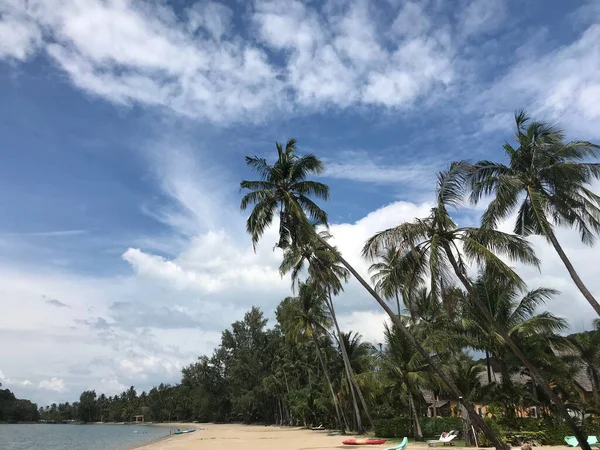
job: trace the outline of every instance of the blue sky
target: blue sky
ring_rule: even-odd
[[[0,382],[41,403],[75,398],[83,388],[113,393],[133,383],[142,389],[160,381],[177,381],[180,367],[215,346],[221,330],[255,303],[270,314],[290,285],[277,274],[278,254],[270,252],[275,236],[270,234],[255,256],[244,232],[245,217],[239,210],[239,180],[250,176],[244,165],[244,155],[272,155],[275,142],[297,137],[301,151],[317,153],[328,165],[323,179],[331,186],[332,198],[327,204],[337,245],[366,273],[367,266],[357,252],[366,237],[384,227],[427,214],[436,172],[454,159],[502,158],[501,143],[511,138],[512,113],[523,106],[537,118],[558,122],[571,137],[600,141],[600,5],[593,1],[430,0],[324,1],[141,2],[126,0],[31,0],[24,2],[0,0],[0,208],[0,308]],[[543,270],[521,269],[531,286],[548,285],[563,291],[549,308],[569,318],[575,330],[588,326],[591,310],[572,286],[554,253],[541,242],[534,242],[544,262]],[[381,335],[383,316],[352,283],[340,302],[343,323],[375,342]],[[594,250],[579,245],[575,234],[563,232],[562,239],[591,288],[600,294],[600,284],[593,279]],[[456,217],[473,221],[478,210],[466,209]]]

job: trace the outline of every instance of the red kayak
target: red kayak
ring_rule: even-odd
[[[348,439],[341,442],[345,445],[378,445],[386,443],[386,440],[382,439]]]

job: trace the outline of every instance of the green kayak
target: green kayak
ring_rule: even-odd
[[[195,429],[190,429],[188,430],[179,430],[172,433],[176,435],[182,434],[194,432],[197,430]]]

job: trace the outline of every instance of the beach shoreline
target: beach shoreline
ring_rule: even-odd
[[[172,431],[174,431],[178,428],[182,430],[187,429],[197,429],[204,428],[198,423],[190,423],[170,422],[166,423],[162,422],[160,423],[148,423],[143,426],[149,426],[165,428],[172,428]],[[154,445],[162,442],[167,441],[173,438],[178,438],[183,435],[168,434],[170,435],[163,436],[152,441],[144,444],[140,446],[135,446],[130,448],[130,450],[143,449],[150,449],[155,448]]]
[[[197,428],[196,432],[183,435],[171,435],[136,448],[147,450],[289,450],[316,450],[354,448],[342,444],[342,440],[354,438],[352,435],[342,436],[330,430],[310,430],[303,428],[297,428],[257,425],[227,424],[168,423],[155,425],[166,427],[178,427],[182,429]],[[355,447],[384,449],[397,445],[400,439],[392,439],[381,445],[360,445]],[[426,441],[420,442],[411,441],[408,445],[408,450],[430,450]],[[542,446],[540,450],[564,450],[565,446]],[[453,450],[474,450],[475,447],[461,447],[455,446]]]

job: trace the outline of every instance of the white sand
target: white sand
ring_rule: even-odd
[[[172,423],[160,425],[173,429],[207,428],[203,430],[198,430],[192,433],[181,435],[175,435],[144,446],[143,450],[219,450],[223,449],[234,450],[306,450],[367,448],[382,449],[392,446],[395,442],[390,442],[381,445],[347,446],[342,445],[342,440],[351,438],[354,436],[330,436],[328,431],[313,431],[304,429],[292,428],[269,427],[253,425],[209,424],[187,424]],[[409,443],[408,450],[421,450],[428,449],[427,444],[423,443]],[[544,446],[542,450],[566,450],[565,446]],[[451,448],[459,450],[460,446]],[[473,446],[469,450],[474,450]]]

